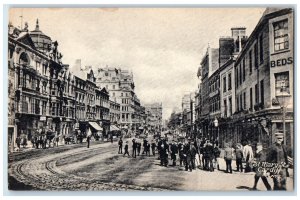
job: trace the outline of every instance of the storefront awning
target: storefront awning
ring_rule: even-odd
[[[120,130],[117,126],[113,125],[110,126],[110,131],[116,131]]]
[[[103,131],[103,128],[99,126],[96,122],[89,122],[90,126],[92,126],[95,130],[99,131]]]

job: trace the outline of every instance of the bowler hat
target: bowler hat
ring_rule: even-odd
[[[276,138],[283,138],[284,136],[285,135],[281,132],[277,132],[274,134]]]

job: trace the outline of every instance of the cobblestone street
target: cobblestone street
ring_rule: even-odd
[[[174,190],[179,191],[183,190],[194,191],[211,191],[215,190],[222,191],[248,191],[253,185],[254,178],[254,173],[245,173],[233,172],[233,174],[228,174],[224,173],[225,163],[221,161],[221,171],[209,172],[197,169],[191,172],[186,172],[183,168],[177,167],[160,167],[156,156],[147,157],[143,155],[136,158],[127,158],[117,153],[117,142],[112,143],[102,143],[94,141],[89,149],[83,144],[76,144],[47,149],[34,149],[21,152],[16,152],[9,156],[9,179],[14,180],[10,182],[9,188],[13,190],[47,190],[64,191],[62,190],[75,191],[79,190],[98,191],[114,190],[121,191],[157,191]],[[288,190],[292,190],[292,180],[293,172],[288,180]],[[258,185],[258,190],[266,190],[261,181]],[[269,182],[272,186],[272,181],[270,178]],[[233,167],[235,170],[235,163]]]

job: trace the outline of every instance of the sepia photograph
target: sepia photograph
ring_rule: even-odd
[[[7,141],[7,186],[9,191],[84,191],[161,192],[186,191],[203,192],[246,192],[256,194],[264,192],[271,195],[280,190],[286,194],[295,192],[295,168],[294,87],[295,5],[263,6],[174,7],[100,7],[50,7],[10,6],[5,24],[7,37],[6,72],[2,77],[7,80],[8,92],[7,109],[8,124],[4,124]]]

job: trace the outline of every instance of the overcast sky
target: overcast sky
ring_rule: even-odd
[[[56,8],[47,9],[43,8],[10,9],[10,20],[14,26],[20,26],[22,20],[19,16],[23,15],[23,23],[28,22],[30,31],[35,28],[36,19],[39,19],[40,30],[59,43],[59,48],[63,55],[63,62],[73,67],[76,59],[82,59],[82,65],[91,65],[95,67],[119,67],[132,70],[136,87],[135,91],[142,103],[163,102],[163,118],[168,119],[174,107],[181,108],[181,99],[185,93],[195,91],[198,83],[196,74],[201,59],[209,43],[211,47],[218,47],[218,40],[220,36],[230,36],[232,27],[243,26],[247,28],[247,34],[250,35],[263,13],[264,8],[157,8],[125,8],[119,9],[113,8],[109,9],[95,8],[70,8],[66,9]]]

